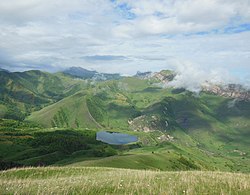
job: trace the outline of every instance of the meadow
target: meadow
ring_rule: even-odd
[[[250,192],[250,174],[221,172],[199,171],[185,171],[171,172],[144,170],[133,170],[129,169],[77,167],[46,167],[33,168],[29,168],[12,169],[0,172],[0,193],[3,194],[158,194],[156,195],[163,194],[185,194],[196,195],[205,194],[210,195],[220,194],[233,195],[242,194],[248,195]]]

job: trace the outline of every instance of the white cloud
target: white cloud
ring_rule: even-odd
[[[100,19],[106,11],[107,12],[112,11],[112,6],[111,2],[104,0],[69,0],[71,1],[65,0],[21,0],[23,1],[15,0],[10,0],[6,1],[0,1],[0,14],[1,22],[9,23],[13,23],[17,25],[24,24],[31,21],[35,21],[40,20],[49,22],[52,20],[58,20],[69,17],[69,16],[76,17],[82,16],[91,18]]]
[[[235,83],[238,81],[226,70],[228,69],[218,68],[219,67],[212,69],[206,70],[202,67],[197,64],[191,63],[193,62],[183,61],[177,61],[175,60],[173,65],[177,68],[176,69],[177,74],[173,81],[167,84],[167,86],[172,86],[176,88],[184,88],[190,91],[192,91],[198,93],[202,90],[202,85],[208,82],[211,84],[226,84]]]
[[[121,31],[123,36],[126,33],[138,36],[142,36],[146,34],[165,34],[188,33],[212,30],[218,28],[222,28],[232,23],[236,24],[240,22],[249,22],[250,14],[250,0],[244,0],[234,1],[226,0],[178,0],[176,1],[172,0],[168,1],[154,0],[145,1],[141,0],[137,1],[129,1],[126,0],[122,1],[117,1],[121,4],[124,3],[128,3],[131,12],[137,16],[133,22],[122,24],[117,27],[117,31]]]
[[[223,33],[223,29],[250,23],[250,0],[244,0],[161,0],[118,0],[114,2],[107,0],[21,0],[0,1],[0,66],[14,70],[30,67],[43,69],[58,68],[72,66],[80,66],[105,72],[120,72],[126,74],[134,74],[137,70],[146,71],[157,71],[161,69],[172,68],[184,74],[179,78],[193,87],[197,82],[190,80],[185,80],[187,75],[186,68],[189,74],[197,75],[197,81],[202,82],[203,78],[213,80],[215,73],[217,78],[224,76],[223,72],[227,71],[231,74],[237,73],[239,77],[246,77],[246,72],[250,72],[249,60],[250,56],[250,29],[240,33]],[[124,58],[113,60],[97,60],[85,59],[84,56],[124,56]],[[211,31],[215,29],[220,32],[197,35],[197,32]],[[242,82],[249,82],[246,78]],[[203,76],[207,73],[212,76]]]

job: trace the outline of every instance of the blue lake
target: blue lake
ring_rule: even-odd
[[[110,132],[105,131],[101,131],[96,133],[96,140],[102,141],[102,142],[114,145],[121,145],[130,143],[139,141],[138,140],[138,137],[136,136],[131,135],[122,133]]]

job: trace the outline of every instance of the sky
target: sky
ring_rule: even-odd
[[[102,72],[120,73],[126,75],[131,75],[139,71],[158,71],[162,69],[174,69],[179,75],[175,85],[199,83],[207,80],[215,82],[238,82],[250,87],[250,0],[69,0],[0,0],[0,67],[13,71],[22,71],[32,69],[38,69],[53,72],[73,66],[81,67]]]

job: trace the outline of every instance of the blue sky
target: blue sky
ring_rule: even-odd
[[[179,83],[187,82],[188,73],[197,76],[193,79],[200,83],[210,79],[216,82],[240,82],[250,86],[248,77],[250,73],[250,0],[135,0],[53,0],[9,0],[0,2],[0,67],[15,71],[20,71],[30,69],[39,69],[49,71],[61,70],[71,66],[78,66],[103,72],[118,72],[124,74],[133,74],[137,71],[158,71],[162,69],[173,69],[183,76],[179,78]]]

